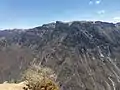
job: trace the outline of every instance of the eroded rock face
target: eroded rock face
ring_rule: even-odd
[[[120,56],[119,57],[120,51],[120,30],[119,23],[115,24],[111,23],[97,21],[95,22],[77,21],[66,23],[62,23],[64,22],[57,21],[56,23],[46,24],[42,26],[27,30],[23,32],[18,33],[14,31],[6,36],[5,34],[1,36],[7,37],[6,38],[6,42],[10,43],[6,45],[11,47],[11,43],[19,45],[22,48],[26,48],[32,51],[34,59],[33,62],[35,63],[44,65],[49,67],[56,71],[60,85],[62,90],[119,90],[120,88],[120,60],[119,62]],[[11,36],[12,33],[12,38]]]

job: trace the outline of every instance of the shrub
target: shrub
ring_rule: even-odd
[[[56,82],[56,78],[57,78],[54,72],[55,71],[53,71],[49,68],[36,65],[34,65],[30,66],[24,73],[23,76],[24,80],[28,81],[27,82],[27,85],[30,90],[59,90],[59,86]]]

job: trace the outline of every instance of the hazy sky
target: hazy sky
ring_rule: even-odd
[[[99,20],[117,22],[115,21],[120,21],[120,0],[0,0],[0,29],[13,28],[30,28],[35,26],[39,26],[45,23],[49,23],[55,21],[64,21],[83,20]]]

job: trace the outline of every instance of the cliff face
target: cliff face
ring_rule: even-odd
[[[61,86],[61,89],[66,90],[119,90],[120,88],[120,60],[119,62],[120,56],[119,57],[120,51],[120,27],[119,23],[115,24],[111,23],[97,21],[95,22],[88,22],[76,21],[67,23],[63,23],[63,22],[58,21],[55,23],[45,24],[42,26],[31,29],[26,30],[24,31],[16,30],[8,31],[8,30],[0,32],[1,42],[1,50],[0,52],[2,56],[0,56],[1,67],[4,68],[7,66],[9,67],[5,69],[7,70],[1,69],[1,75],[0,73],[1,80],[10,80],[12,78],[16,78],[20,77],[19,73],[23,71],[29,65],[31,61],[38,64],[47,66],[55,70],[58,76],[58,80]],[[8,59],[12,56],[5,50],[8,50],[15,53],[12,57],[24,57],[19,59],[18,62],[16,58]],[[3,57],[3,51],[8,58]],[[12,70],[14,70],[13,74],[5,74],[7,73],[11,73]],[[4,79],[2,78],[2,74],[5,75]],[[13,64],[9,64],[8,61],[12,63]],[[6,64],[3,66],[2,62]],[[13,75],[15,74],[17,71],[17,75]],[[17,68],[13,68],[13,66],[15,67]],[[16,53],[19,52],[18,54]],[[19,64],[22,63],[21,65]]]

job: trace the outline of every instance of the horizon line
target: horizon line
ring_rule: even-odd
[[[11,28],[0,28],[0,31],[7,30],[20,30],[18,29],[22,30],[25,30],[34,28],[39,27],[43,25],[52,23],[56,23],[58,21],[52,21],[48,23],[44,23],[37,26],[38,25],[29,27],[23,28],[24,27],[18,28],[17,27]],[[112,21],[98,20],[73,20],[69,21],[61,20],[57,20],[60,22],[66,23],[78,21],[79,22],[94,22],[98,21],[103,22],[111,23],[115,24],[120,23],[120,21]]]

